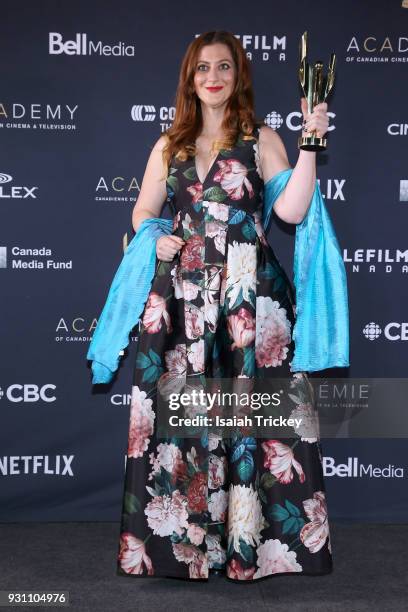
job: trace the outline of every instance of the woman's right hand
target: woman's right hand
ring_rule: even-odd
[[[172,261],[176,253],[181,249],[185,242],[181,237],[173,235],[168,235],[162,236],[156,241],[156,252],[158,259],[166,262]]]

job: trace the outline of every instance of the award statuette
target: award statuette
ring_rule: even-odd
[[[322,61],[317,61],[313,68],[306,62],[307,50],[307,32],[305,31],[301,37],[300,48],[300,57],[299,78],[302,89],[308,105],[308,113],[312,113],[315,106],[320,103],[325,101],[334,84],[336,58],[334,52],[331,55],[326,79],[322,75],[323,65]],[[318,137],[313,131],[308,135],[299,137],[298,142],[298,148],[305,150],[314,151],[326,150],[327,144],[326,138]]]

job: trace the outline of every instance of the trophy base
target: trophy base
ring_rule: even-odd
[[[327,149],[327,139],[311,135],[312,136],[303,136],[299,137],[298,142],[298,148],[303,150],[314,151],[321,151]]]

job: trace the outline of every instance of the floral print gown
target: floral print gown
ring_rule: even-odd
[[[119,575],[179,577],[192,580],[207,579],[211,570],[223,571],[230,580],[251,581],[282,573],[322,574],[331,572],[332,561],[319,432],[306,427],[291,438],[220,437],[210,434],[201,438],[159,437],[157,433],[157,391],[183,376],[228,377],[286,377],[290,382],[293,405],[291,416],[303,417],[306,424],[311,414],[315,414],[313,390],[306,372],[289,372],[294,350],[292,333],[296,312],[294,293],[287,277],[266,238],[261,223],[264,184],[259,161],[258,143],[259,127],[255,127],[250,141],[240,134],[233,149],[220,151],[202,183],[197,175],[194,156],[182,162],[173,156],[167,180],[168,199],[173,215],[173,233],[186,241],[171,263],[156,260],[156,271],[141,319],[132,391],[125,481],[117,562]]]

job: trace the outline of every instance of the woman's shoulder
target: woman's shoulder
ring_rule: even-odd
[[[271,147],[282,146],[283,142],[277,131],[263,122],[262,125],[258,127],[258,139],[260,146],[264,145],[266,147]]]
[[[164,147],[168,144],[169,140],[169,139],[166,133],[162,133],[156,141],[154,145],[153,144],[153,149],[159,151],[163,151]]]

